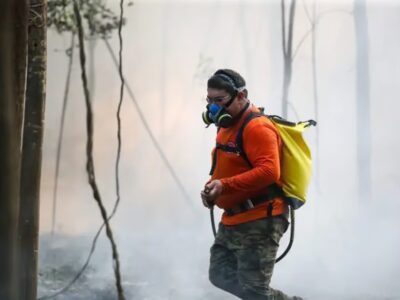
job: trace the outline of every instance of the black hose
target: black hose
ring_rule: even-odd
[[[216,236],[216,230],[214,216],[214,205],[210,207],[210,214],[211,222],[212,230],[215,238]]]
[[[276,259],[275,263],[276,263],[283,259],[287,254],[290,250],[293,244],[294,239],[295,227],[295,214],[294,209],[290,206],[289,205],[290,217],[290,238],[289,243],[287,247],[283,253]]]
[[[295,214],[294,209],[290,206],[289,205],[290,217],[290,238],[289,243],[287,247],[283,253],[275,260],[275,264],[281,260],[287,255],[290,250],[292,246],[294,241],[295,225]],[[214,236],[215,238],[216,236],[216,230],[214,216],[214,206],[210,206],[210,216],[212,229]]]

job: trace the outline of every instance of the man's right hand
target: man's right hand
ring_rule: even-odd
[[[201,195],[202,201],[204,206],[208,208],[211,208],[214,204],[210,199],[209,195],[210,189],[206,187],[201,191]]]
[[[220,180],[216,179],[218,180],[212,180],[211,182],[207,183],[204,189],[201,193],[201,197],[203,201],[203,205],[208,208],[212,207],[217,199],[222,193],[223,190],[223,186]]]

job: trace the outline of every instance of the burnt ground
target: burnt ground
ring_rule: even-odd
[[[208,261],[196,259],[204,249],[199,249],[199,253],[190,253],[171,255],[170,251],[166,245],[148,244],[142,241],[137,243],[140,247],[130,246],[124,242],[120,243],[122,249],[122,272],[124,289],[127,300],[135,299],[144,300],[226,300],[235,298],[216,289],[207,280],[207,266]],[[38,296],[49,295],[63,287],[74,277],[85,261],[90,248],[92,236],[71,236],[57,235],[52,238],[46,234],[41,236],[40,245],[38,289]],[[99,242],[91,263],[79,280],[66,292],[54,298],[60,300],[110,300],[117,299],[108,242],[103,236]],[[309,300],[400,300],[400,297],[390,297],[371,295],[362,292],[358,295],[346,295],[340,291],[340,287],[335,291],[328,293],[314,292],[310,286],[307,290],[312,290],[303,297]],[[176,261],[171,261],[171,257],[175,257]]]

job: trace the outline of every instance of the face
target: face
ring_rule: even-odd
[[[234,116],[238,113],[239,113],[242,107],[242,101],[243,95],[239,92],[229,107],[225,107],[228,102],[230,101],[232,96],[225,90],[221,89],[208,88],[207,91],[207,102],[210,103],[215,103],[226,108],[226,111],[233,116]]]

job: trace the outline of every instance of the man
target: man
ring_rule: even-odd
[[[269,286],[281,237],[288,228],[288,206],[282,196],[280,185],[280,156],[282,143],[278,133],[273,124],[266,118],[255,118],[248,122],[243,130],[242,148],[245,153],[240,153],[236,140],[239,129],[250,113],[259,111],[247,98],[247,92],[244,78],[234,70],[220,69],[208,80],[207,99],[207,110],[203,115],[203,119],[207,124],[214,123],[218,128],[216,140],[217,144],[212,154],[213,162],[210,179],[201,193],[203,203],[207,208],[215,205],[225,210],[211,251],[209,275],[210,281],[216,286],[244,300],[272,299],[277,300],[302,299],[298,297],[289,297],[280,291],[273,289]]]

